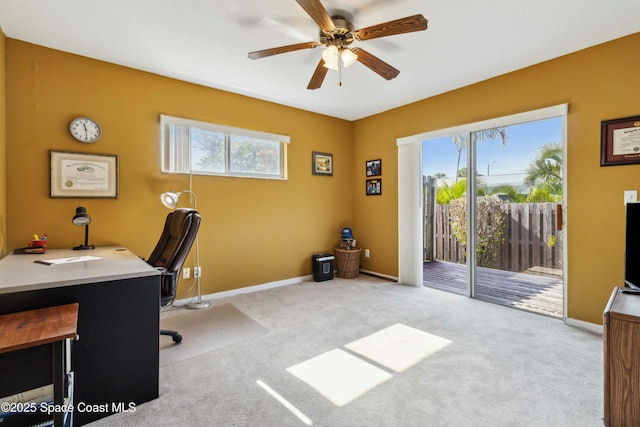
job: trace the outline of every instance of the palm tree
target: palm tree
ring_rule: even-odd
[[[462,179],[453,183],[450,185],[443,181],[441,185],[438,186],[436,193],[436,200],[437,204],[449,204],[451,200],[462,198],[465,196],[467,188],[467,181],[466,177],[461,177]],[[476,178],[477,196],[483,196],[486,194],[486,184],[482,176],[477,175]]]
[[[532,188],[538,186],[553,195],[558,195],[562,194],[562,147],[560,143],[556,142],[551,142],[540,147],[538,157],[531,162],[526,172],[526,176],[524,182]]]
[[[537,187],[532,189],[532,190],[527,197],[526,200],[527,203],[535,203],[554,202],[558,202],[561,200],[561,196],[556,194],[551,194],[548,189],[541,187]]]
[[[466,192],[466,179],[462,179],[464,180],[457,181],[450,185],[443,181],[441,185],[437,187],[436,196],[436,200],[437,204],[449,204],[451,200],[457,199],[463,197]]]
[[[485,140],[494,140],[499,136],[502,140],[502,146],[506,145],[508,141],[507,129],[501,126],[500,128],[496,128],[473,132],[471,133],[471,137],[475,138],[475,142],[481,142]],[[467,134],[459,134],[452,136],[452,141],[456,146],[458,154],[457,161],[455,178],[458,178],[460,170],[461,153],[468,147]]]

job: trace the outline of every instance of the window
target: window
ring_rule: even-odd
[[[171,173],[189,173],[205,175],[216,175],[278,179],[286,179],[286,146],[289,142],[289,137],[285,136],[230,127],[161,115],[162,139],[162,172]]]

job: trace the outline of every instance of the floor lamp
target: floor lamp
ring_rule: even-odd
[[[210,306],[210,302],[202,300],[201,295],[200,279],[201,273],[199,258],[198,236],[196,235],[195,241],[196,265],[194,269],[194,275],[196,279],[197,287],[197,301],[187,304],[187,307],[191,309],[202,309]],[[193,197],[194,203],[193,202],[194,208],[197,212],[197,197],[191,190],[184,190],[181,192],[176,193],[172,192],[166,192],[161,195],[161,200],[164,206],[170,209],[175,209],[177,205],[178,200],[182,194],[187,193]]]

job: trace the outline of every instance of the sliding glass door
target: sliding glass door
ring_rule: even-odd
[[[465,270],[467,252],[460,234],[464,229],[464,222],[451,222],[452,215],[460,212],[460,202],[464,201],[467,194],[467,183],[466,174],[467,168],[468,134],[459,134],[440,137],[423,141],[422,145],[423,159],[422,163],[424,204],[424,234],[423,281],[426,286],[470,296],[470,289]]]
[[[472,284],[472,294],[479,299],[555,317],[563,317],[563,239],[561,222],[562,202],[562,155],[563,125],[561,117],[557,117],[473,132],[475,167],[475,207],[473,211],[475,267]]]
[[[562,166],[563,116],[458,133],[423,141],[424,227],[424,255],[423,259],[424,285],[467,295],[474,298],[557,317],[563,317],[563,276],[562,193],[563,189]]]

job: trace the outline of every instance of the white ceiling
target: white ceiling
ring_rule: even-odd
[[[420,13],[429,21],[429,30],[353,43],[400,70],[398,78],[388,82],[358,62],[342,72],[342,87],[336,71],[329,71],[322,87],[313,91],[305,89],[321,56],[321,47],[252,60],[247,57],[248,52],[319,39],[317,26],[295,0],[0,0],[0,26],[7,37],[174,78],[349,120],[355,120],[519,69],[572,52],[640,31],[640,1],[633,0],[321,0],[330,15],[339,13],[351,20],[356,29]]]

